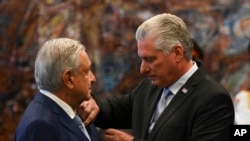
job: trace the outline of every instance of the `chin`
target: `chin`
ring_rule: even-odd
[[[91,94],[89,94],[86,96],[86,100],[89,100],[91,98]]]
[[[157,87],[158,84],[156,80],[151,80],[152,85],[156,85]]]
[[[151,80],[152,85],[160,87],[163,87],[161,88],[166,87],[160,83],[160,82],[155,80]]]

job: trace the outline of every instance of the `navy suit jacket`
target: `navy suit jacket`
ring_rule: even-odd
[[[41,93],[37,93],[33,100],[26,109],[25,113],[22,117],[16,130],[15,141],[88,141],[87,137],[84,134],[80,129],[61,107],[60,107],[53,101]],[[90,125],[86,127],[91,137],[92,141],[100,140],[99,135],[94,125],[90,123]]]

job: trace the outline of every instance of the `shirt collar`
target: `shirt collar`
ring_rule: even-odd
[[[174,83],[169,87],[169,90],[175,95],[179,90],[186,82],[195,72],[198,68],[197,64],[195,64],[197,63],[193,61],[193,66],[180,78]]]
[[[46,90],[42,89],[39,90],[41,93],[42,94],[46,96],[52,100],[56,103],[69,115],[71,119],[73,119],[75,115],[75,113],[71,107],[65,102],[58,97],[52,93]]]

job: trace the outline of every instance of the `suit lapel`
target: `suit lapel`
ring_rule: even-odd
[[[170,116],[177,110],[179,106],[181,106],[192,90],[190,87],[187,93],[185,93],[181,91],[178,92],[166,108],[163,112],[163,113],[161,114],[165,116],[160,116],[155,125],[151,133],[151,137],[153,137],[164,124],[165,123],[166,123]]]
[[[75,124],[73,120],[68,117],[63,116],[65,115],[60,115],[60,118],[59,116],[61,124],[64,126],[74,134],[81,140],[86,141],[88,141],[87,137],[86,137],[79,127]]]
[[[160,98],[162,91],[162,89],[160,88],[156,89],[155,91],[151,91],[150,94],[148,94],[146,106],[147,106],[149,107],[145,107],[146,111],[144,116],[145,120],[144,121],[143,126],[142,130],[143,128],[142,136],[145,137],[148,135],[148,129],[150,125],[152,116],[154,113],[159,97]]]
[[[84,134],[80,129],[74,122],[67,114],[63,109],[52,100],[46,96],[40,93],[38,93],[34,99],[36,101],[37,101],[50,109],[58,118],[61,124],[71,132],[76,135],[79,139],[80,140],[84,141],[88,141],[87,137]]]
[[[92,122],[90,125],[86,126],[86,128],[92,141],[96,141],[100,140],[99,135],[97,135],[98,132],[94,124]]]
[[[202,67],[200,63],[198,61],[197,66],[198,64],[198,69],[190,78],[184,85],[177,93],[175,96],[166,108],[162,114],[165,116],[160,116],[153,129],[151,133],[150,138],[154,138],[154,136],[159,130],[166,121],[167,123],[167,121],[171,115],[175,114],[174,113],[178,108],[180,106],[184,104],[185,100],[188,96],[192,94],[193,88],[196,85],[205,77],[205,72]]]

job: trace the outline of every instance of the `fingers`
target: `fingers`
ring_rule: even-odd
[[[95,120],[96,117],[99,112],[99,108],[94,99],[92,98],[87,101],[82,102],[79,108],[78,109],[77,113],[78,111],[78,113],[81,117],[83,121],[86,126],[88,125]]]
[[[104,137],[104,141],[114,141],[118,140],[116,133],[117,131],[114,129],[107,129],[106,131],[105,129],[104,135],[103,139]]]
[[[132,141],[134,137],[127,133],[123,131],[115,129],[110,128],[110,129],[105,130],[104,137],[103,137],[105,141]]]
[[[94,116],[91,112],[87,117],[83,122],[84,122],[84,126],[85,124],[86,126],[90,124],[90,123],[94,121],[96,116]]]
[[[105,130],[105,135],[116,135],[114,134],[120,130],[112,129],[114,128],[110,128]]]
[[[87,119],[85,118],[87,118],[89,114],[86,110],[86,104],[87,104],[85,100],[84,103],[83,101],[79,107],[78,107],[77,111],[76,111],[83,121]]]
[[[86,119],[84,120],[84,124],[88,125],[89,124],[96,119],[97,116],[99,112],[99,108],[94,99],[92,98],[85,104],[86,108],[86,112],[89,113]]]

